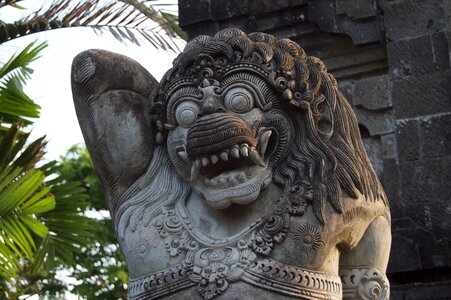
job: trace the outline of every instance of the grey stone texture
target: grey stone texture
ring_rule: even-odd
[[[451,111],[451,0],[364,0],[354,1],[334,0],[264,1],[180,0],[180,24],[190,37],[203,33],[212,33],[228,26],[237,26],[245,32],[264,31],[281,37],[286,36],[298,42],[309,55],[317,56],[323,60],[331,73],[338,79],[340,89],[356,111],[366,146],[371,146],[370,157],[381,179],[390,202],[392,214],[393,244],[388,273],[393,285],[392,299],[451,299]]]

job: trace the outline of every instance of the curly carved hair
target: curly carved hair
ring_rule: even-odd
[[[226,67],[245,62],[244,67],[252,66],[254,72],[260,74],[280,97],[275,104],[285,110],[292,120],[296,133],[290,154],[274,170],[273,182],[284,186],[294,183],[298,177],[309,176],[313,186],[313,209],[319,221],[324,223],[324,210],[327,200],[338,213],[342,212],[341,200],[343,191],[352,198],[357,198],[361,194],[369,201],[382,201],[387,204],[386,197],[365,151],[359,132],[357,120],[345,97],[339,92],[335,78],[329,73],[321,60],[315,57],[306,55],[304,51],[298,44],[287,38],[279,39],[271,35],[259,32],[247,34],[238,29],[232,28],[220,31],[213,37],[202,35],[197,37],[188,43],[183,52],[174,62],[174,67],[165,74],[160,85],[160,90],[154,110],[164,122],[165,99],[168,99],[174,86],[180,87],[184,81],[191,83],[199,83],[205,78],[221,79]],[[158,130],[163,131],[161,120]]]

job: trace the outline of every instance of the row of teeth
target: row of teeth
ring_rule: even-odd
[[[262,160],[261,156],[253,146],[249,147],[249,145],[245,143],[239,145],[237,144],[225,150],[218,154],[214,154],[209,157],[204,156],[204,157],[198,159],[203,167],[209,166],[207,165],[211,164],[215,164],[221,159],[227,162],[231,158],[238,159],[241,157],[250,157],[252,161],[257,164],[264,166],[263,160]]]
[[[244,182],[250,178],[252,174],[243,172],[237,172],[239,173],[226,174],[228,175],[221,174],[211,179],[205,178],[204,181],[205,185],[207,185],[216,188],[224,188],[237,185],[238,184]]]
[[[265,167],[265,164],[263,160],[264,155],[267,149],[268,143],[272,132],[269,129],[260,135],[259,144],[259,152],[256,148],[245,143],[239,145],[237,144],[229,148],[224,150],[217,154],[213,154],[209,156],[205,156],[196,158],[192,165],[191,172],[191,182],[195,181],[198,177],[200,173],[201,166],[205,167],[211,164],[214,165],[221,159],[227,162],[230,158],[237,159],[241,157],[249,157],[253,163],[262,167]],[[181,151],[177,153],[182,159],[188,162],[189,160],[188,155],[185,151]]]

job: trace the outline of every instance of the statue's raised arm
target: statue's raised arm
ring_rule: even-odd
[[[158,83],[151,74],[135,61],[125,56],[103,50],[93,50],[84,51],[75,57],[72,68],[72,89],[75,106],[81,129],[88,149],[106,194],[108,204],[113,218],[120,204],[119,202],[123,193],[144,173],[152,157],[154,145],[154,137],[149,116],[149,109],[152,99],[158,88]]]
[[[225,29],[212,36],[199,36],[189,42],[159,84],[137,63],[118,55],[96,50],[84,52],[75,59],[73,70],[74,97],[81,126],[90,152],[108,195],[118,239],[129,269],[129,299],[258,299],[263,300],[282,299],[369,299],[388,300],[389,284],[385,275],[391,243],[389,206],[385,194],[368,158],[360,136],[357,120],[350,105],[338,89],[337,82],[319,58],[308,56],[296,42],[263,33],[246,34],[237,29]]]

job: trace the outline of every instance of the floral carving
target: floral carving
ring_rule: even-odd
[[[176,212],[172,209],[164,209],[161,214],[156,221],[156,226],[158,231],[160,235],[164,240],[165,247],[167,250],[170,256],[177,256],[183,252],[189,250],[197,249],[198,246],[196,242],[191,239],[186,231],[183,230],[183,227],[178,216],[174,213]]]
[[[317,227],[314,226],[309,223],[304,224],[300,225],[294,234],[293,241],[296,247],[298,247],[301,251],[306,253],[310,256],[314,254],[320,247],[324,245],[324,243],[321,238],[321,230]]]
[[[240,279],[245,269],[250,263],[256,259],[256,255],[249,250],[246,241],[242,240],[238,242],[237,247],[230,247],[215,249],[205,248],[198,251],[195,255],[192,262],[187,262],[190,266],[192,263],[192,272],[189,278],[192,281],[198,283],[198,292],[206,299],[211,299],[223,293],[229,287],[229,282],[233,282]],[[190,256],[188,255],[188,261]]]
[[[300,216],[304,214],[306,209],[308,205],[312,201],[313,193],[310,182],[306,180],[304,180],[299,183],[292,186],[288,191],[287,195],[289,202],[288,210],[291,215]]]
[[[288,231],[289,219],[289,215],[286,213],[277,213],[281,210],[276,210],[276,213],[268,216],[264,219],[263,225],[258,230],[254,232],[251,241],[251,248],[257,253],[263,255],[268,255],[272,250],[275,242],[280,244],[286,236]]]
[[[147,238],[149,239],[140,240],[140,242],[136,244],[134,248],[133,248],[129,251],[133,256],[142,258],[155,247],[156,240]]]

